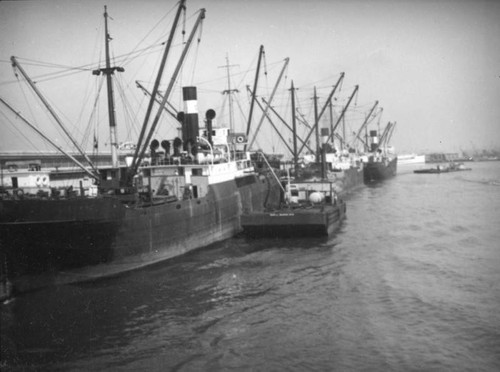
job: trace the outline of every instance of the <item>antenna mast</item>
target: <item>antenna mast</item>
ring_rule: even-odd
[[[262,56],[264,52],[264,47],[262,44],[259,49],[259,55],[258,59],[256,72],[254,81],[254,85],[252,97],[247,125],[246,133],[247,139],[249,134],[251,124],[254,105],[254,103],[256,99],[256,92],[257,88],[260,69],[261,64]],[[244,150],[245,152],[247,149],[247,145],[245,145]]]
[[[112,79],[111,75],[113,75],[115,70],[119,72],[124,72],[124,67],[111,67],[109,48],[109,41],[113,39],[108,34],[108,19],[107,6],[104,6],[105,32],[105,47],[106,67],[91,72],[95,75],[100,75],[100,73],[106,74],[108,104],[108,112],[110,131],[110,139],[112,162],[112,168],[119,168],[118,157],[118,147],[116,125],[115,110]]]
[[[294,161],[294,175],[297,179],[298,175],[298,169],[299,171],[298,161],[297,142],[296,125],[295,104],[295,88],[292,79],[291,86],[291,90],[290,88],[291,94],[292,116],[293,139],[293,143],[294,155],[293,153]]]
[[[228,88],[221,93],[224,94],[228,94],[229,112],[230,131],[234,134],[234,120],[233,105],[232,94],[235,93],[239,92],[238,89],[231,89],[230,71],[230,67],[235,67],[240,65],[230,65],[228,56],[226,53],[226,65],[222,66],[217,66],[220,68],[226,68],[227,72],[227,76]]]

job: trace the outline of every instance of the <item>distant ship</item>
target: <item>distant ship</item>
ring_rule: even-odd
[[[365,183],[384,180],[395,176],[397,172],[398,157],[395,155],[385,146],[381,147],[379,145],[378,133],[374,130],[370,131],[371,144],[370,151],[366,156],[364,164],[364,179]],[[391,138],[385,135],[390,128],[390,122],[384,133],[382,138]]]
[[[398,159],[397,161],[398,165],[403,165],[401,166],[408,165],[417,164],[421,164],[425,163],[426,159],[425,155],[418,155],[413,153],[411,154],[398,154]]]
[[[303,156],[303,161],[300,167],[294,167],[293,172],[296,181],[310,182],[325,181],[331,182],[336,192],[342,196],[351,192],[363,185],[363,166],[362,159],[356,151],[347,144],[344,138],[336,133],[336,130],[342,121],[347,110],[358,89],[357,84],[347,102],[334,124],[332,116],[330,125],[317,128],[316,125],[310,130],[309,134],[302,143],[302,149],[307,146],[307,141],[316,129],[318,146],[315,152]],[[344,73],[343,72],[331,92],[327,103],[329,101],[344,78]],[[318,121],[329,105],[325,104],[318,116]],[[336,139],[341,145],[340,149],[335,148],[334,139]],[[292,112],[295,112],[294,103],[294,94],[292,94]],[[299,138],[294,134],[294,144]],[[368,117],[362,127],[367,124]],[[315,103],[318,98],[315,95]],[[294,114],[291,118],[295,119]]]
[[[366,182],[379,181],[387,179],[395,176],[397,172],[397,157],[393,158],[385,157],[369,156],[368,159],[364,166],[364,181]]]
[[[300,169],[298,180],[305,181],[313,181],[326,180],[332,183],[336,192],[343,196],[355,190],[364,185],[363,180],[363,164],[360,157],[356,154],[345,151],[332,153],[333,152],[325,153],[324,160],[324,171],[321,170],[322,164],[314,162],[315,156],[309,156],[311,160],[306,160],[306,164],[304,168]],[[303,158],[307,159],[308,155]]]
[[[158,141],[143,140],[151,150],[151,161],[147,165],[138,157],[131,167],[118,167],[114,161],[112,167],[95,169],[83,168],[95,182],[88,190],[69,190],[53,188],[41,172],[38,181],[26,188],[19,184],[0,190],[0,253],[9,279],[17,291],[24,291],[50,284],[89,280],[116,274],[155,263],[233,236],[241,231],[240,218],[243,212],[260,211],[279,203],[280,183],[264,170],[256,172],[249,153],[237,149],[239,144],[227,128],[212,128],[213,110],[207,110],[206,128],[199,128],[197,108],[197,93],[195,87],[183,87],[184,111],[178,118],[182,126],[182,138],[161,142],[164,152],[157,151],[160,145]],[[115,69],[110,67],[108,54],[106,68],[100,71],[110,76]],[[3,104],[29,125],[27,121],[2,98]],[[110,131],[112,128],[114,107],[110,106]],[[159,110],[163,111],[167,94]],[[197,23],[205,16],[201,11]],[[181,0],[179,10],[185,5]],[[107,22],[107,10],[104,15]]]

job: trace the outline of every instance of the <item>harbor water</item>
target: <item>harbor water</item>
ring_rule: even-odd
[[[500,162],[467,163],[473,170],[446,174],[414,174],[411,167],[399,169],[395,178],[359,189],[347,197],[347,218],[336,235],[328,239],[250,239],[240,236],[152,267],[92,283],[59,286],[23,294],[0,306],[1,316],[1,370],[87,371],[92,370],[140,371],[361,371],[500,371]]]

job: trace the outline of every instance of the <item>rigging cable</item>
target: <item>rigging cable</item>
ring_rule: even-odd
[[[182,33],[181,31],[182,37],[182,42],[183,46],[185,43],[186,25],[186,8],[184,8],[183,11],[182,28]]]
[[[138,48],[144,41],[170,14],[177,8],[178,8],[178,3],[176,3],[161,19],[157,21],[157,22],[145,35],[136,45],[132,50],[131,52],[123,56],[125,57],[125,58],[122,63],[124,65],[129,63],[130,62],[129,57],[150,47],[139,50]],[[164,37],[160,36],[157,40],[158,41]],[[163,43],[159,44],[162,45]]]
[[[191,79],[191,84],[193,84],[194,80],[194,75],[195,73],[198,60],[199,46],[200,45],[203,28],[203,22],[201,22],[198,31],[198,35],[197,42],[194,55],[194,60]]]
[[[198,12],[187,18],[186,16],[186,12],[184,10],[183,14],[182,25],[182,33],[181,31],[182,39],[182,46],[183,46],[187,43],[185,40],[186,30],[186,26],[187,20],[191,20]],[[183,85],[184,69],[185,63],[183,63],[180,67],[179,73],[176,81],[174,82],[175,86],[182,87]],[[182,91],[180,97],[182,100]],[[183,90],[179,88],[181,91]]]
[[[267,63],[266,52],[267,51],[263,50],[263,69],[265,77],[266,87],[266,97],[269,97],[269,90],[268,73],[268,68]]]
[[[131,135],[133,135],[137,138],[139,133],[137,131],[137,127],[133,125],[134,121],[133,116],[130,111],[131,106],[129,102],[125,93],[125,90],[123,86],[122,79],[116,79],[117,85],[117,89],[119,93],[124,111],[123,116],[124,122],[127,132],[126,138],[127,140],[131,138]]]
[[[15,135],[18,134],[20,138],[26,140],[35,150],[39,150],[38,146],[33,142],[32,143],[31,138],[23,133],[19,126],[14,124],[13,120],[8,117],[3,111],[0,111],[1,115],[5,118],[5,121],[10,123],[12,127],[8,126],[4,127],[8,129]]]
[[[14,73],[15,77],[17,78],[17,82],[24,100],[27,104],[27,107],[31,116],[31,118],[35,118],[36,116],[33,111],[32,109],[32,105],[30,105],[27,96],[24,86],[22,83],[18,73],[17,72],[16,67],[12,66]],[[35,98],[36,100],[35,93],[30,90],[31,94],[31,96]],[[38,126],[35,121],[35,126],[38,127]],[[45,147],[47,145],[44,140]],[[22,80],[25,81],[24,77]],[[60,136],[61,133],[58,131]],[[47,147],[44,148],[47,150]],[[46,111],[45,114],[47,114]],[[49,121],[50,123],[50,118]]]
[[[240,114],[244,121],[242,122],[246,123],[248,119],[248,117],[246,116],[244,111],[241,105],[241,102],[238,100],[236,100],[236,103],[240,111]],[[241,130],[243,130],[242,128]]]
[[[97,109],[100,98],[100,94],[104,83],[104,79],[99,79],[97,85],[97,90],[94,102],[91,111],[90,115],[83,138],[89,138],[90,136],[91,129],[95,130],[94,131],[94,140],[95,138],[96,128],[98,132],[98,120],[95,121],[98,111]],[[86,148],[87,142],[82,141],[82,148]],[[93,148],[96,146],[93,144]]]

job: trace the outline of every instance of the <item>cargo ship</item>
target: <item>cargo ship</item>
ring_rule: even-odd
[[[319,127],[319,121],[327,108],[330,101],[344,77],[344,73],[341,73],[326,102],[322,109],[318,112],[316,92],[314,98],[315,123],[303,141],[296,135],[295,112],[295,97],[293,85],[291,90],[292,112],[292,128],[294,147],[292,152],[294,165],[291,171],[295,181],[308,182],[327,181],[332,183],[336,193],[343,196],[363,186],[363,163],[352,147],[347,145],[345,139],[335,132],[342,121],[351,102],[359,87],[355,86],[354,91],[334,124],[332,115],[330,125]],[[315,151],[308,144],[309,139],[316,130],[317,147]],[[306,146],[310,150],[309,154],[302,156],[302,161],[299,166],[299,155]],[[342,146],[340,150],[335,148],[334,139],[337,139]],[[297,150],[298,140],[303,144]]]
[[[11,194],[4,194],[0,202],[0,244],[10,280],[16,290],[21,291],[48,284],[87,280],[113,275],[164,260],[233,236],[241,231],[240,217],[243,212],[261,210],[279,200],[279,185],[269,175],[256,173],[248,155],[208,164],[197,161],[167,165],[154,165],[143,167],[140,173],[141,187],[107,189],[96,197],[76,196],[34,195],[24,194],[19,187]],[[33,275],[40,275],[44,280],[31,281]]]
[[[112,88],[108,90],[109,119],[112,148],[112,166],[104,168],[89,167],[78,164],[93,180],[93,187],[79,192],[51,187],[47,180],[25,187],[17,184],[9,188],[3,187],[0,194],[0,245],[2,264],[15,291],[22,292],[53,284],[87,281],[118,274],[162,261],[231,237],[241,231],[240,218],[243,212],[259,211],[280,203],[280,184],[266,170],[256,171],[249,153],[238,148],[240,141],[227,128],[211,126],[216,112],[207,110],[205,128],[200,128],[198,120],[196,87],[183,87],[184,110],[177,117],[182,129],[182,135],[170,141],[161,141],[162,151],[158,151],[160,142],[150,139],[168,100],[168,92],[165,93],[155,118],[147,130],[142,131],[132,162],[127,166],[119,166],[115,150],[116,139]],[[105,7],[106,67],[97,71],[106,75],[107,83],[111,84],[111,75],[120,68],[110,67],[108,48],[107,12]],[[0,102],[33,129],[37,130],[2,98]],[[189,48],[189,44],[204,14],[203,9],[184,49]],[[147,117],[159,85],[155,84]],[[181,0],[176,18],[178,20],[185,3]],[[146,148],[151,151],[149,161],[144,161]],[[23,71],[12,57],[14,67]],[[60,150],[48,137],[43,138]],[[171,42],[170,38],[165,50],[166,55]]]
[[[344,196],[358,189],[364,185],[364,173],[363,169],[364,165],[360,157],[356,154],[344,151],[339,154],[336,152],[325,153],[324,162],[315,163],[315,155],[308,155],[304,156],[305,163],[303,167],[299,168],[297,180],[304,181],[316,181],[327,180],[333,184],[334,189],[340,196]]]
[[[391,157],[375,154],[373,155],[369,155],[366,163],[364,163],[364,179],[365,183],[376,181],[381,181],[395,176],[397,172],[397,157]]]
[[[369,183],[375,181],[382,181],[393,177],[397,174],[398,157],[389,149],[385,146],[383,146],[384,142],[387,143],[390,138],[390,135],[394,129],[395,124],[389,123],[383,133],[379,143],[378,132],[375,130],[370,130],[370,136],[371,140],[370,147],[370,151],[365,155],[364,164],[364,182]]]

